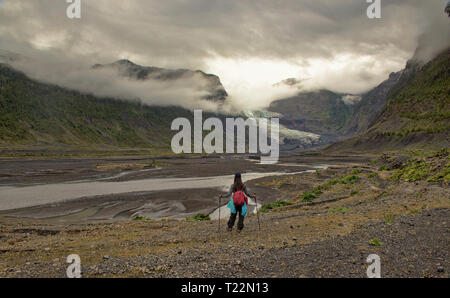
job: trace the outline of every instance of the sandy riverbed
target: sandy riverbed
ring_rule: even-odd
[[[287,159],[276,165],[262,165],[257,161],[244,157],[177,158],[159,159],[138,157],[134,158],[105,158],[34,160],[2,160],[0,174],[0,214],[22,218],[53,220],[59,222],[70,222],[126,220],[138,215],[156,219],[168,217],[183,218],[198,213],[212,214],[218,205],[217,193],[225,192],[233,180],[233,173],[242,172],[252,192],[258,192],[261,204],[279,199],[274,190],[254,185],[252,181],[259,178],[289,174],[322,169],[331,164],[351,161],[324,157],[313,160],[308,157],[299,160]]]

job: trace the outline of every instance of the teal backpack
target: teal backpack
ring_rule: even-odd
[[[236,214],[236,208],[234,204],[233,199],[231,199],[229,203],[228,202],[227,206],[230,210],[232,214]],[[242,216],[246,216],[248,212],[247,204],[244,204],[242,207],[242,213],[241,211]]]

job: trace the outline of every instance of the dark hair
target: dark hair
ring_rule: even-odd
[[[243,190],[244,186],[243,181],[242,183],[242,178],[240,173],[238,173],[235,175],[234,184],[234,188],[238,191]]]

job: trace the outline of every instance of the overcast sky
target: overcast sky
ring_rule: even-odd
[[[144,0],[82,0],[82,17],[79,21],[66,18],[66,0],[0,0],[0,48],[46,61],[53,60],[53,65],[63,64],[65,60],[68,65],[91,65],[97,63],[108,63],[124,58],[139,64],[171,68],[199,69],[219,75],[232,100],[253,107],[264,106],[278,97],[290,94],[285,88],[277,89],[271,85],[288,78],[300,79],[304,88],[327,88],[338,92],[358,93],[366,91],[386,79],[390,72],[401,70],[416,49],[419,37],[424,33],[432,34],[429,40],[430,48],[438,50],[450,44],[450,19],[444,13],[445,0],[382,0],[382,19],[369,19],[366,14],[368,3],[364,0]],[[44,68],[33,70],[48,77]],[[425,51],[423,58],[428,58],[435,52]]]

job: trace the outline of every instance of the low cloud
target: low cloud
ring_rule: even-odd
[[[66,88],[79,91],[101,97],[108,97],[117,99],[132,100],[137,100],[147,105],[168,106],[180,106],[189,109],[195,109],[200,108],[209,111],[216,111],[220,108],[217,103],[203,99],[210,94],[207,90],[208,86],[208,82],[199,75],[195,75],[175,80],[158,80],[154,79],[144,80],[139,80],[122,76],[114,68],[107,68],[93,69],[91,65],[81,65],[75,61],[59,61],[52,58],[51,61],[46,57],[40,56],[40,59],[22,58],[14,60],[11,64],[13,67],[25,73],[31,78],[41,82],[53,84]]]
[[[348,105],[353,105],[361,101],[362,97],[361,96],[351,95],[346,95],[341,98],[344,103]]]

